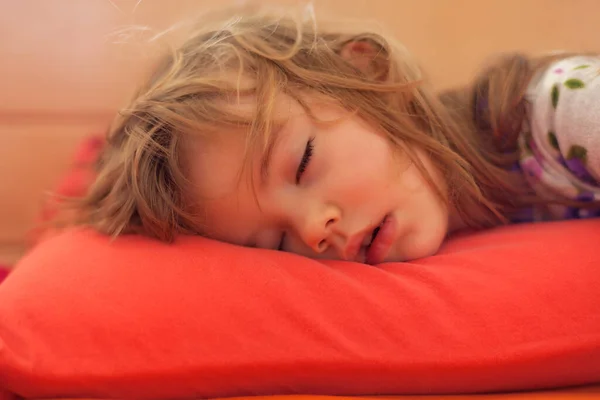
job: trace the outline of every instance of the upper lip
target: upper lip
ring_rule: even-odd
[[[361,248],[366,236],[372,234],[374,230],[380,224],[376,224],[365,229],[351,236],[347,242],[346,246],[343,250],[343,259],[347,261],[355,261]]]

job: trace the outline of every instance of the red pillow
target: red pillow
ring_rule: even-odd
[[[0,387],[26,397],[132,397],[144,399],[307,393],[347,395],[478,392],[533,389],[600,382],[600,220],[513,226],[450,240],[439,255],[410,263],[389,263],[377,267],[345,262],[321,262],[290,254],[238,247],[195,237],[181,237],[173,246],[134,236],[113,241],[88,231],[71,231],[43,242],[24,258],[0,288]]]
[[[10,270],[8,266],[4,266],[0,264],[0,284],[8,275]]]

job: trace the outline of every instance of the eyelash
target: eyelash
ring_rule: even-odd
[[[309,139],[307,143],[301,160],[296,173],[296,184],[299,184],[303,174],[308,166],[313,154],[314,148],[314,143],[313,145],[314,137]],[[286,233],[284,231],[281,236],[280,242],[279,242],[277,250],[283,251],[285,242]]]
[[[305,149],[303,156],[297,170],[296,175],[296,184],[298,184],[310,161],[312,157],[314,148],[313,142],[315,138],[310,138],[307,143]]]

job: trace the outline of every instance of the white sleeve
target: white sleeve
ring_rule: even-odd
[[[581,56],[563,59],[553,64],[531,84],[527,95],[530,105],[530,124],[531,130],[542,153],[566,167],[570,173],[584,182],[597,187],[600,180],[600,57]]]

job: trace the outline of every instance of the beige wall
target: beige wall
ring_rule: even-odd
[[[131,91],[141,73],[149,52],[130,39],[127,44],[114,43],[123,37],[115,34],[121,27],[133,24],[144,25],[159,30],[197,12],[233,1],[211,0],[50,0],[4,0],[0,20],[0,133],[3,142],[0,148],[0,262],[15,259],[21,250],[24,233],[30,228],[44,190],[50,187],[67,165],[69,155],[78,139],[90,133],[101,131],[110,120],[111,116]],[[395,33],[423,64],[431,78],[440,88],[468,81],[481,61],[488,55],[499,51],[516,50],[535,52],[559,49],[576,50],[598,50],[600,33],[597,17],[600,13],[600,1],[590,0],[314,0],[315,10],[380,21],[385,28]],[[297,3],[293,0],[281,0],[276,3]]]

